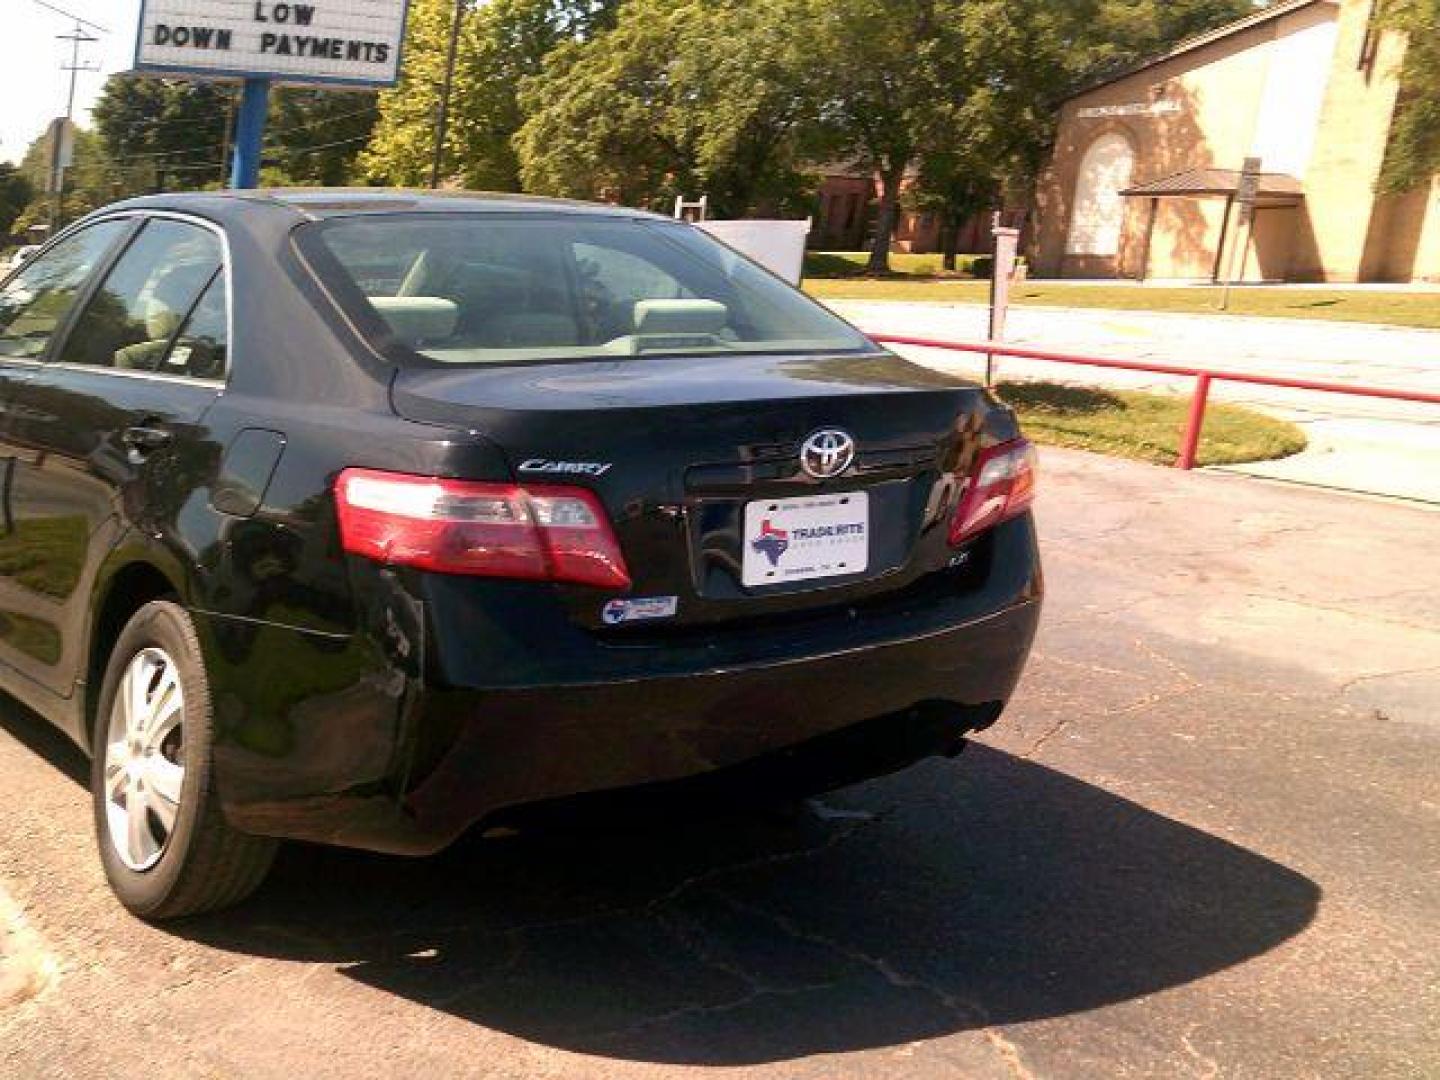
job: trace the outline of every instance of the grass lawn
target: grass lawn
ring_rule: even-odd
[[[1188,397],[1119,390],[1113,391],[1044,382],[1003,382],[996,389],[1000,397],[1017,410],[1025,433],[1038,443],[1090,450],[1167,466],[1174,465],[1189,403]],[[1234,464],[1285,457],[1303,451],[1308,440],[1296,424],[1274,419],[1246,407],[1210,402],[1197,458],[1200,465]]]
[[[961,276],[937,277],[939,255],[892,255],[893,276],[882,278],[863,278],[864,255],[848,253],[812,253],[807,258],[805,290],[821,300],[835,299],[988,303],[989,282]],[[1230,314],[1377,323],[1440,330],[1440,293],[1352,291],[1250,287],[1231,291]],[[1131,285],[1052,285],[1025,282],[1013,291],[1013,302],[1020,305],[1207,314],[1217,313],[1221,290],[1209,287],[1138,287]]]
[[[939,278],[945,280],[969,279],[975,260],[983,256],[969,255],[957,255],[957,272],[951,273],[943,270],[943,257],[939,254],[916,254],[892,253],[890,258],[891,274],[885,281],[895,280]],[[804,271],[806,278],[826,279],[864,278],[869,257],[868,252],[825,252],[809,251],[805,255]]]
[[[1168,466],[1174,465],[1189,406],[1189,396],[1093,388],[1040,381],[1016,381],[999,383],[996,393],[1017,411],[1026,434],[1038,443],[1082,449]],[[1200,465],[1234,464],[1285,457],[1303,451],[1308,441],[1300,427],[1242,406],[1218,403],[1210,399],[1197,460]],[[789,369],[793,375],[862,386],[888,386],[902,376],[908,385],[945,389],[974,384],[968,377],[925,366],[898,357],[871,356],[829,360],[810,369],[800,364]]]

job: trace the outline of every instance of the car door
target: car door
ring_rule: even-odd
[[[113,251],[138,223],[127,218],[98,221],[63,238],[6,280],[0,291],[0,657],[15,666],[16,659],[32,655],[54,656],[59,650],[62,598],[55,596],[54,578],[47,569],[52,554],[46,538],[20,526],[15,511],[15,481],[22,458],[30,453],[15,440],[16,396],[20,387],[36,376],[85,289]]]
[[[160,538],[218,452],[204,440],[200,420],[223,387],[228,342],[228,307],[223,235],[204,223],[154,215],[140,222],[50,349],[45,362],[29,379],[15,386],[7,435],[16,452],[9,501],[16,535],[24,539],[24,555],[0,570],[18,601],[16,613],[43,612],[44,627],[28,624],[0,641],[6,660],[55,693],[68,696],[83,673],[82,647],[97,566],[130,526]]]

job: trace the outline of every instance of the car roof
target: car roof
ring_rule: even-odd
[[[362,188],[279,188],[267,189],[161,194],[130,199],[103,208],[103,213],[124,210],[160,210],[187,211],[224,219],[240,218],[257,211],[287,214],[311,220],[341,216],[423,213],[536,213],[657,219],[666,220],[648,212],[614,205],[515,194],[479,192]]]

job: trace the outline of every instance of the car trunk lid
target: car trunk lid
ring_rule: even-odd
[[[905,587],[922,574],[944,568],[952,554],[945,543],[944,514],[954,502],[954,474],[969,468],[991,400],[975,385],[880,352],[824,356],[659,356],[567,364],[401,369],[394,380],[393,402],[402,417],[478,432],[505,451],[519,483],[580,485],[596,492],[609,512],[635,585],[626,596],[599,595],[593,588],[555,586],[575,621],[599,630],[707,625],[847,603]],[[816,432],[838,432],[853,440],[854,459],[839,476],[819,479],[802,467],[801,445]]]

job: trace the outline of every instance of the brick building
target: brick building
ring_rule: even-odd
[[[874,234],[876,207],[882,193],[878,176],[854,165],[832,164],[821,167],[817,209],[809,245],[818,250],[851,251],[867,248]],[[892,246],[893,251],[904,253],[933,253],[942,250],[941,223],[937,214],[909,210],[902,207]],[[957,232],[956,250],[960,253],[983,253],[991,250],[990,215],[980,214],[964,224]],[[1023,212],[1010,214],[1005,224],[1021,224],[1025,216]],[[913,173],[905,181],[906,188],[915,181]]]
[[[1440,280],[1440,178],[1404,195],[1379,195],[1377,187],[1398,96],[1404,39],[1374,30],[1375,0],[1284,0],[1260,12],[1180,45],[1165,56],[1065,101],[1052,166],[1039,188],[1032,256],[1037,275],[1202,280],[1385,281]],[[1263,171],[1253,226],[1245,226],[1234,203],[1242,162],[1260,157]]]

